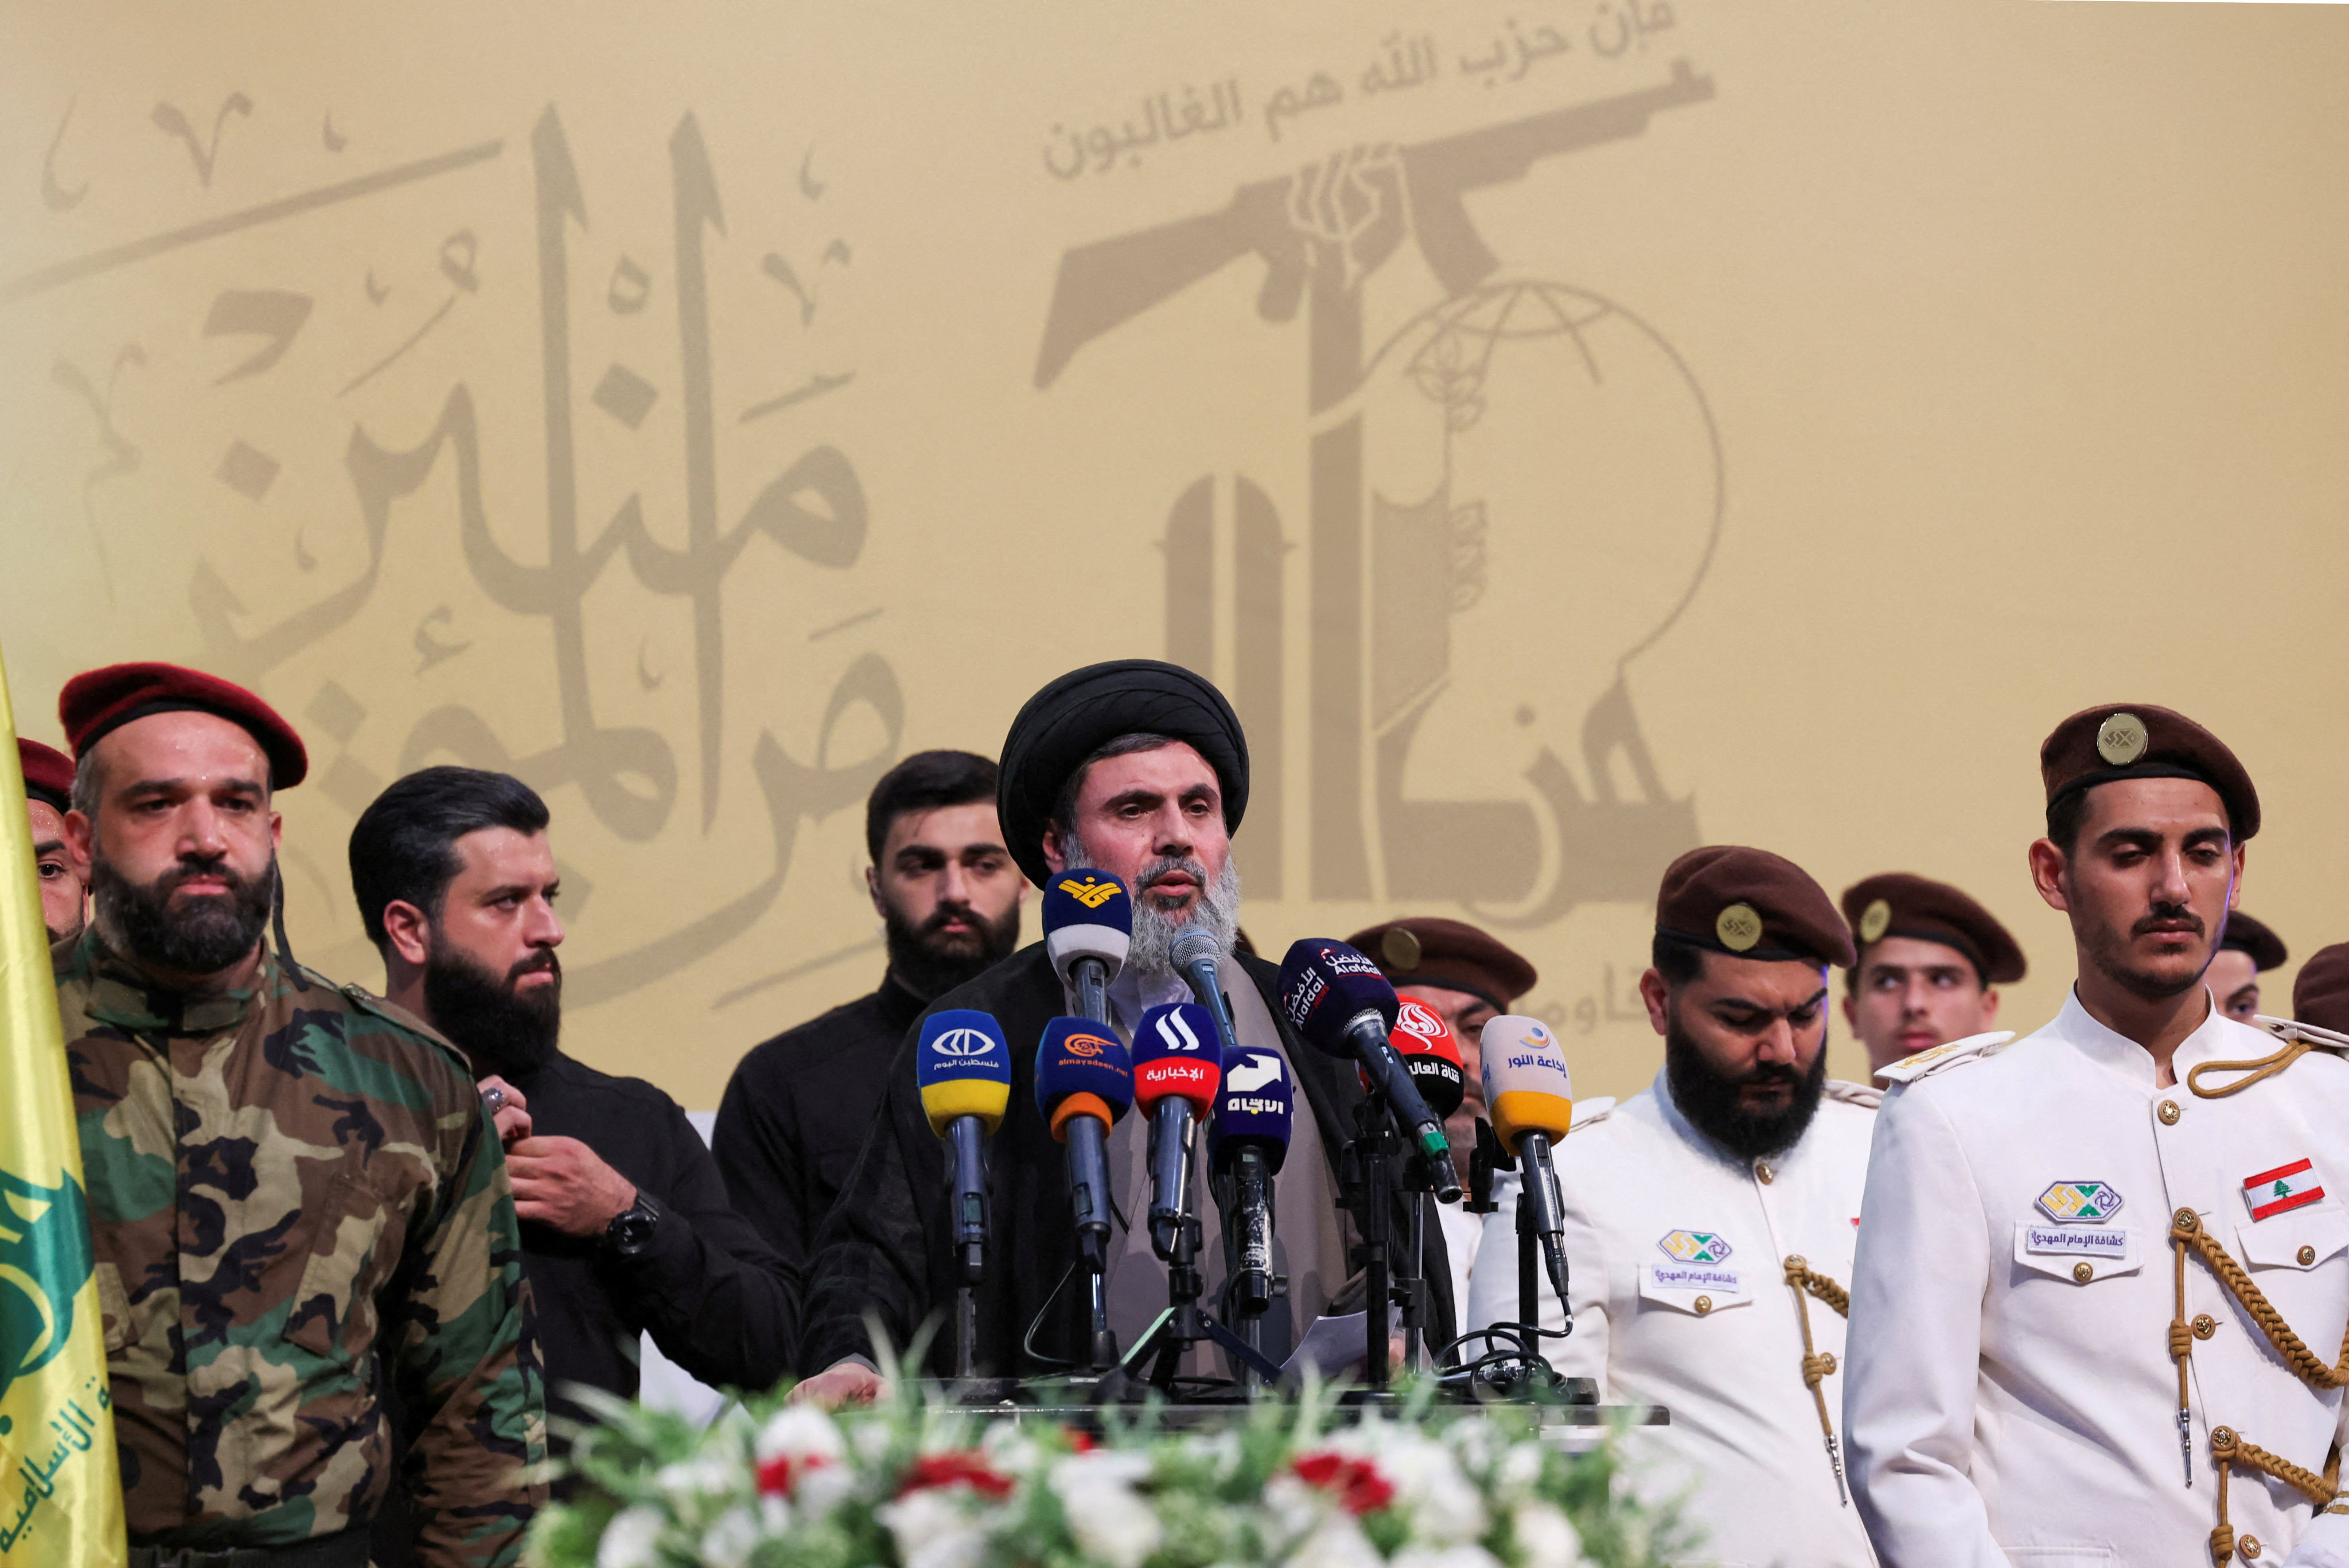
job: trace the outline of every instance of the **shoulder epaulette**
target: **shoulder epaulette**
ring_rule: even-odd
[[[368,991],[354,983],[336,985],[322,980],[322,984],[337,992],[360,1010],[374,1015],[421,1037],[447,1053],[470,1079],[473,1070],[462,1051],[429,1024],[403,1007]]]
[[[1602,1122],[1610,1116],[1618,1102],[1614,1097],[1594,1097],[1587,1100],[1577,1101],[1573,1106],[1569,1129],[1569,1135]]]
[[[1896,1084],[1914,1083],[1963,1063],[1983,1060],[2005,1048],[2016,1037],[2013,1031],[1996,1031],[1971,1036],[1934,1047],[1878,1069],[1878,1076]]]
[[[1830,1078],[1825,1081],[1823,1090],[1826,1099],[1874,1110],[1880,1107],[1884,1091],[1873,1086]]]

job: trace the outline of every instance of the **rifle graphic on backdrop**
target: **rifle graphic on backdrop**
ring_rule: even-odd
[[[1049,388],[1084,346],[1249,254],[1266,267],[1257,307],[1262,319],[1285,324],[1309,298],[1309,415],[1324,416],[1354,393],[1364,378],[1362,284],[1409,238],[1451,300],[1462,300],[1500,267],[1465,211],[1466,194],[1522,179],[1537,160],[1642,134],[1655,113],[1712,99],[1713,82],[1680,60],[1657,86],[1416,144],[1354,149],[1296,172],[1240,186],[1223,209],[1070,249],[1062,255],[1034,378]],[[1359,409],[1326,420],[1310,433],[1310,897],[1361,901],[1374,896],[1365,800],[1379,798],[1386,894],[1511,904],[1529,896],[1541,853],[1533,808],[1518,801],[1409,802],[1397,799],[1402,757],[1442,675],[1374,739],[1365,670],[1366,561],[1362,420]],[[1281,603],[1277,587],[1239,583],[1235,702],[1250,731],[1255,785],[1253,887],[1282,897]],[[1561,821],[1559,837],[1569,848],[1622,839],[1620,811],[1653,809],[1653,833],[1694,843],[1693,810],[1663,798],[1619,685],[1585,720],[1584,749],[1625,749],[1650,801],[1614,802],[1600,771],[1600,815],[1577,832]],[[1205,597],[1213,501],[1203,480],[1178,501],[1167,538],[1169,657],[1203,659],[1208,640],[1194,624],[1208,609],[1176,600]],[[1268,499],[1243,477],[1235,494],[1241,571],[1277,573],[1283,545]],[[1563,765],[1545,751],[1528,780],[1561,813],[1587,806]],[[1617,895],[1612,864],[1596,883],[1552,889],[1530,921],[1553,920],[1579,898]]]

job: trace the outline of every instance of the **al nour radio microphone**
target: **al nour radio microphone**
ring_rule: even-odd
[[[1049,1021],[1038,1046],[1035,1077],[1038,1105],[1055,1138],[1066,1146],[1072,1212],[1078,1241],[1079,1264],[1087,1273],[1091,1295],[1086,1369],[1098,1375],[1117,1364],[1118,1348],[1109,1324],[1103,1283],[1115,1215],[1105,1147],[1109,1130],[1125,1113],[1133,1100],[1133,1078],[1128,1049],[1112,1031],[1085,1018],[1061,1016]]]
[[[947,1140],[953,1150],[951,1215],[958,1272],[957,1377],[974,1376],[976,1329],[975,1287],[985,1278],[988,1241],[988,1206],[985,1140],[999,1125],[1008,1104],[1011,1075],[1008,1043],[997,1020],[983,1011],[947,1008],[925,1017],[917,1046],[916,1081],[922,1106],[933,1133]]]
[[[1572,1330],[1568,1264],[1564,1253],[1560,1201],[1551,1158],[1552,1147],[1571,1130],[1572,1098],[1570,1077],[1557,1037],[1539,1018],[1503,1014],[1485,1024],[1481,1038],[1483,1085],[1494,1131],[1501,1147],[1516,1161],[1522,1174],[1517,1212],[1521,1321],[1529,1332],[1539,1325],[1538,1279],[1536,1269],[1537,1247],[1560,1305],[1565,1333]]]
[[[1192,1167],[1197,1128],[1213,1111],[1223,1078],[1224,1059],[1213,1015],[1195,1003],[1154,1006],[1143,1013],[1133,1034],[1134,1103],[1150,1120],[1149,1161],[1152,1190],[1148,1220],[1154,1251],[1168,1264],[1169,1305],[1128,1351],[1123,1365],[1129,1378],[1151,1363],[1150,1383],[1168,1390],[1186,1348],[1205,1339],[1224,1346],[1252,1374],[1268,1381],[1278,1378],[1278,1368],[1199,1306],[1205,1282],[1197,1263],[1203,1228],[1192,1207]]]
[[[1129,950],[1133,923],[1133,903],[1125,884],[1112,874],[1092,870],[1073,870],[1055,874],[1045,886],[1040,918],[1048,955],[1072,999],[1079,1015],[1104,1026],[1111,1024],[1106,991],[1124,964]]]
[[[1207,1136],[1207,1161],[1222,1216],[1228,1274],[1224,1310],[1247,1345],[1262,1347],[1262,1318],[1286,1289],[1286,1279],[1277,1272],[1273,1254],[1275,1178],[1284,1162],[1291,1135],[1295,1102],[1288,1065],[1277,1051],[1248,1051],[1228,1053]]]

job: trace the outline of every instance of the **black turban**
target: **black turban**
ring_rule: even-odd
[[[1191,745],[1217,774],[1226,830],[1237,831],[1249,790],[1247,743],[1236,713],[1214,684],[1185,668],[1154,660],[1127,659],[1092,665],[1057,677],[1031,697],[1014,718],[1001,750],[998,810],[1008,846],[1022,871],[1040,887],[1050,875],[1040,848],[1055,804],[1072,773],[1101,747],[1122,736],[1139,732],[1159,735]]]

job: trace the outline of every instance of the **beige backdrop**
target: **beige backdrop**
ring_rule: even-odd
[[[0,628],[26,732],[55,739],[54,690],[74,670],[125,657],[182,658],[255,686],[304,727],[316,771],[284,801],[296,950],[334,975],[381,982],[351,905],[342,849],[356,812],[398,772],[436,758],[511,767],[549,793],[565,878],[573,1048],[709,1107],[746,1047],[874,983],[880,943],[859,884],[862,797],[891,759],[930,745],[992,749],[1026,694],[1081,661],[1153,653],[1210,671],[1241,705],[1257,757],[1256,804],[1239,842],[1251,934],[1268,950],[1403,911],[1464,914],[1505,931],[1543,971],[1531,1004],[1565,1031],[1583,1094],[1630,1092],[1659,1057],[1636,998],[1657,872],[1692,843],[1745,841],[1794,855],[1830,888],[1895,867],[1959,881],[2014,925],[2035,965],[2007,1016],[2028,1028],[2061,998],[2069,943],[2026,883],[2037,739],[2064,712],[2105,699],[2168,702],[2211,722],[2245,756],[2269,803],[2244,901],[2302,954],[2348,932],[2336,780],[2349,755],[2337,638],[2349,481],[2347,12],[2330,6],[1593,0],[1072,5],[416,4],[394,6],[8,5],[0,73]]]

